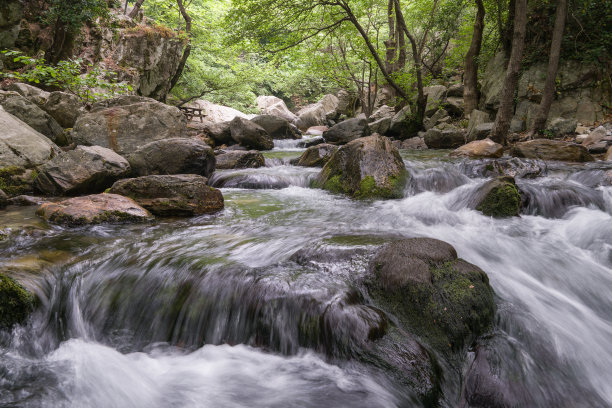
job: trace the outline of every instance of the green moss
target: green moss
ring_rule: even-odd
[[[34,298],[32,294],[27,291],[13,279],[1,274],[0,275],[0,328],[9,328],[16,324],[21,323],[27,319],[34,307]]]
[[[388,187],[377,185],[375,179],[371,176],[367,176],[361,180],[359,190],[355,192],[354,197],[360,199],[381,198],[386,199],[403,198],[403,191],[407,178],[407,172],[403,171],[398,177],[389,177]]]
[[[26,171],[25,169],[17,166],[7,166],[9,167],[0,168],[0,190],[3,190],[6,194],[10,196],[14,196],[26,193],[31,189],[31,185],[23,181],[20,176],[22,176]]]
[[[512,183],[508,182],[504,182],[491,190],[477,208],[477,209],[487,216],[500,217],[505,217],[518,216],[520,209],[520,195],[516,186]]]
[[[344,188],[343,188],[341,179],[341,175],[335,175],[327,180],[323,185],[323,189],[324,189],[336,194],[344,192]]]

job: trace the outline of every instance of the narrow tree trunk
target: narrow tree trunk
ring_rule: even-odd
[[[516,0],[514,29],[511,54],[507,69],[500,101],[500,105],[490,137],[494,141],[504,145],[513,114],[514,100],[514,96],[519,76],[525,43],[526,26],[527,18],[527,0]]]
[[[465,115],[469,115],[478,106],[479,96],[477,85],[478,69],[478,58],[480,53],[484,28],[485,9],[482,0],[475,0],[478,9],[474,24],[473,35],[470,47],[466,55],[464,77],[464,90],[463,94],[464,100],[464,109]]]
[[[567,0],[559,0],[558,2],[549,57],[546,80],[541,102],[535,119],[530,132],[531,137],[538,132],[542,131],[545,127],[549,112],[554,98],[554,94],[556,86],[556,77],[558,69],[560,57],[563,34],[565,27],[565,22],[567,14]]]
[[[186,24],[185,29],[188,36],[188,42],[183,52],[183,54],[176,72],[170,82],[170,87],[168,91],[169,92],[172,90],[179,80],[181,76],[187,61],[190,55],[191,49],[191,38],[190,40],[192,19],[188,14],[183,4],[182,0],[177,0],[177,4]]]
[[[137,0],[133,8],[128,15],[128,17],[133,18],[135,18],[137,15],[144,1],[145,0]]]
[[[397,44],[396,38],[395,21],[395,15],[393,7],[393,0],[388,0],[388,7],[387,11],[388,15],[388,20],[389,32],[388,39],[384,43],[386,49],[385,60],[385,66],[388,72],[391,73],[395,71]]]

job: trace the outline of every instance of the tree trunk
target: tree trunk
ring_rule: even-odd
[[[558,2],[549,57],[546,80],[541,102],[535,119],[530,132],[531,137],[545,128],[546,123],[552,102],[553,102],[556,85],[556,77],[558,69],[563,35],[565,27],[565,23],[567,12],[567,0],[559,0]]]
[[[137,15],[144,1],[145,0],[137,0],[133,8],[130,12],[128,16],[128,17],[133,18],[135,18]]]
[[[513,115],[514,97],[519,76],[525,44],[525,40],[527,16],[527,0],[516,0],[514,29],[511,54],[507,69],[500,101],[500,105],[490,137],[494,142],[504,144],[510,125],[511,120]]]
[[[479,99],[479,94],[477,86],[478,70],[478,58],[480,53],[484,28],[485,9],[482,0],[475,0],[478,9],[474,24],[473,35],[470,47],[466,55],[464,77],[464,90],[463,94],[464,100],[464,112],[467,117],[473,110],[477,108]]]
[[[187,61],[190,55],[191,49],[191,38],[190,40],[192,19],[188,14],[183,4],[182,0],[177,0],[177,4],[186,24],[185,29],[188,36],[188,42],[183,52],[183,54],[176,72],[170,82],[170,87],[168,93],[172,90],[179,80],[181,76]]]

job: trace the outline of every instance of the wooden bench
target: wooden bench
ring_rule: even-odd
[[[179,108],[190,122],[194,118],[199,118],[201,123],[203,120],[206,116],[206,115],[203,111],[203,109],[191,107],[185,107],[181,106]]]

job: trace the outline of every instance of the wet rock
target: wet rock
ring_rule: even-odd
[[[343,193],[355,198],[398,198],[403,197],[403,190],[407,177],[407,171],[397,149],[393,147],[391,140],[379,135],[374,135],[355,140],[341,147],[338,151],[334,153],[313,184],[335,193]]]
[[[418,131],[420,126],[416,124],[412,117],[410,106],[406,106],[397,113],[395,115],[392,119],[388,132],[386,134],[400,140],[403,140],[417,136]]]
[[[0,91],[0,103],[6,112],[11,114],[25,123],[38,132],[46,136],[56,144],[59,137],[63,135],[63,129],[51,116],[34,103],[22,96],[14,92],[4,92]]]
[[[271,150],[274,146],[273,140],[267,132],[260,126],[244,118],[236,117],[230,122],[230,129],[232,138],[235,142],[248,149],[263,150]]]
[[[553,140],[539,139],[517,143],[511,151],[512,156],[518,157],[547,160],[553,160],[573,162],[586,162],[594,160],[585,147],[580,145],[568,142]]]
[[[40,192],[51,195],[72,195],[86,193],[99,193],[109,187],[117,180],[127,175],[131,169],[127,160],[110,149],[98,146],[79,146],[74,150],[62,153],[39,168],[39,173],[34,183],[35,188]]]
[[[498,218],[518,216],[521,208],[521,196],[512,177],[499,177],[486,183],[476,191],[475,195],[470,201],[469,207],[477,209],[485,215]]]
[[[337,146],[329,144],[319,144],[319,145],[308,148],[297,161],[297,166],[310,167],[323,167],[329,160],[334,153],[338,150]]]
[[[88,145],[95,145],[109,148],[120,154],[128,154],[132,153],[145,144],[159,140],[180,137],[186,126],[186,117],[175,107],[169,106],[149,98],[132,96],[124,96],[96,103],[90,112],[78,118],[72,132],[72,136],[77,144]]]
[[[323,133],[323,138],[327,143],[338,144],[345,144],[362,137],[369,136],[371,133],[366,119],[362,118],[352,118],[335,125]]]
[[[9,329],[16,324],[23,323],[34,309],[34,296],[13,279],[3,274],[0,274],[0,329]]]
[[[259,96],[256,100],[257,105],[263,115],[271,115],[283,118],[292,123],[296,121],[298,117],[290,111],[283,100],[274,96]]]
[[[473,110],[470,116],[467,131],[467,141],[470,142],[477,139],[476,128],[479,125],[490,122],[490,116],[488,113],[478,110]]]
[[[297,127],[282,117],[269,115],[261,115],[252,119],[251,121],[263,128],[273,139],[298,139],[302,137]]]
[[[220,154],[217,154],[216,159],[216,169],[232,169],[253,168],[257,168],[265,166],[265,159],[261,153],[256,151],[220,151]]]
[[[450,153],[451,156],[458,157],[481,158],[500,158],[503,154],[503,146],[487,138],[483,140],[476,140],[467,144],[462,146]]]
[[[0,107],[0,136],[0,168],[15,166],[30,168],[40,165],[53,158],[61,151],[52,141]]]
[[[189,216],[213,213],[224,208],[224,201],[222,193],[218,190],[207,185],[207,178],[191,174],[189,175],[154,175],[122,180],[115,183],[110,190],[110,194],[117,194],[130,197],[143,207],[155,215],[164,216]]]
[[[162,174],[197,174],[205,177],[209,177],[215,169],[216,159],[213,150],[203,141],[193,138],[173,138],[152,142],[141,147],[132,154],[126,157],[132,169],[132,174],[136,176],[142,176]]]
[[[55,203],[45,203],[40,206],[36,214],[49,222],[71,226],[94,224],[126,222],[141,222],[149,220],[152,218],[151,214],[130,198],[114,194],[98,194],[73,198]]]
[[[425,133],[424,140],[428,148],[433,149],[447,149],[456,148],[465,144],[466,140],[465,131],[449,125],[432,128]]]
[[[476,266],[458,258],[455,249],[445,242],[428,238],[413,238],[400,240],[384,246],[373,260],[371,266],[372,277],[368,285],[369,291],[377,304],[395,314],[399,318],[401,323],[425,339],[434,347],[440,350],[457,350],[469,345],[478,336],[486,332],[492,323],[495,312],[494,296],[486,274]]]
[[[470,166],[469,170],[466,169],[466,174],[470,173],[472,177],[491,177],[506,176],[520,178],[534,178],[546,174],[546,163],[539,160],[527,160],[514,157],[505,157],[495,160],[471,161],[464,163],[464,166]]]
[[[86,111],[81,101],[74,95],[64,92],[52,92],[49,96],[43,107],[44,110],[50,115],[64,128],[73,128],[78,117],[86,113]]]

